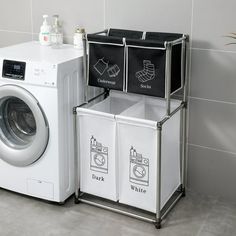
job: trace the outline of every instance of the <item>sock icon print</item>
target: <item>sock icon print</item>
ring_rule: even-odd
[[[143,83],[154,79],[155,77],[155,68],[154,64],[152,64],[150,60],[143,60],[143,70],[138,71],[135,75],[138,80]]]

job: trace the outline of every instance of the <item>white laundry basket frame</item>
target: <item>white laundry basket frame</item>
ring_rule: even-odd
[[[75,142],[76,146],[75,151],[75,156],[79,157],[75,159],[75,203],[81,202],[108,210],[115,212],[141,220],[153,223],[157,229],[161,229],[161,221],[172,209],[181,197],[185,196],[186,186],[187,161],[186,159],[187,147],[186,143],[187,129],[187,115],[188,93],[188,60],[189,60],[188,56],[189,39],[188,35],[184,35],[180,39],[169,42],[165,42],[166,54],[165,74],[166,92],[166,115],[161,121],[157,122],[157,176],[156,201],[156,214],[150,213],[149,215],[143,214],[143,210],[137,209],[132,207],[122,206],[124,204],[114,203],[112,204],[110,200],[104,201],[105,200],[99,201],[99,197],[88,195],[80,191],[80,186],[78,170],[80,159],[79,153],[78,126],[76,121],[77,119],[77,108],[85,106],[101,98],[105,99],[109,94],[109,89],[105,89],[103,93],[87,101],[87,91],[85,91],[85,103],[73,109],[74,116],[75,136]],[[180,119],[180,155],[181,163],[180,168],[181,180],[181,184],[176,192],[172,196],[163,208],[161,210],[161,162],[162,158],[161,153],[162,128],[163,124],[174,116],[179,111],[181,112]],[[181,59],[181,78],[183,82],[183,94],[179,98],[182,102],[178,107],[171,111],[171,54],[172,46],[180,43],[182,44]],[[85,34],[83,38],[84,46],[84,76],[87,81],[88,66],[87,53],[87,39]],[[106,34],[109,30],[104,30],[97,34],[105,33]]]

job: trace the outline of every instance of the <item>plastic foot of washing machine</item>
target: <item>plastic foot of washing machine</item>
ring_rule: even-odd
[[[64,205],[65,205],[65,201],[60,202],[56,203],[61,206]]]

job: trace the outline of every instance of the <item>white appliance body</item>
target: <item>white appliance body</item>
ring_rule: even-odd
[[[74,46],[64,45],[59,49],[53,49],[50,47],[40,46],[38,42],[30,42],[0,49],[0,69],[1,73],[0,80],[0,187],[13,191],[43,199],[58,202],[64,202],[68,197],[74,193],[74,138],[73,115],[73,107],[84,102],[84,89],[85,83],[82,74],[82,51],[72,48]],[[25,72],[24,79],[20,78],[9,78],[7,73],[3,72],[6,61],[10,63],[7,70],[19,70],[21,69],[17,62],[25,62]]]

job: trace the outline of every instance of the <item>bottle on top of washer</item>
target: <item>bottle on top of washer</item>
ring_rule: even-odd
[[[40,27],[39,40],[40,44],[43,45],[47,46],[51,44],[51,27],[48,23],[47,21],[48,15],[43,15],[43,19],[44,19],[42,26]]]
[[[62,29],[61,25],[59,21],[59,15],[53,15],[54,21],[52,28],[51,35],[51,41],[52,47],[56,48],[60,47],[63,43],[63,38]]]
[[[83,49],[83,37],[85,33],[85,29],[83,28],[76,28],[73,39],[74,43],[74,47],[78,49]]]

